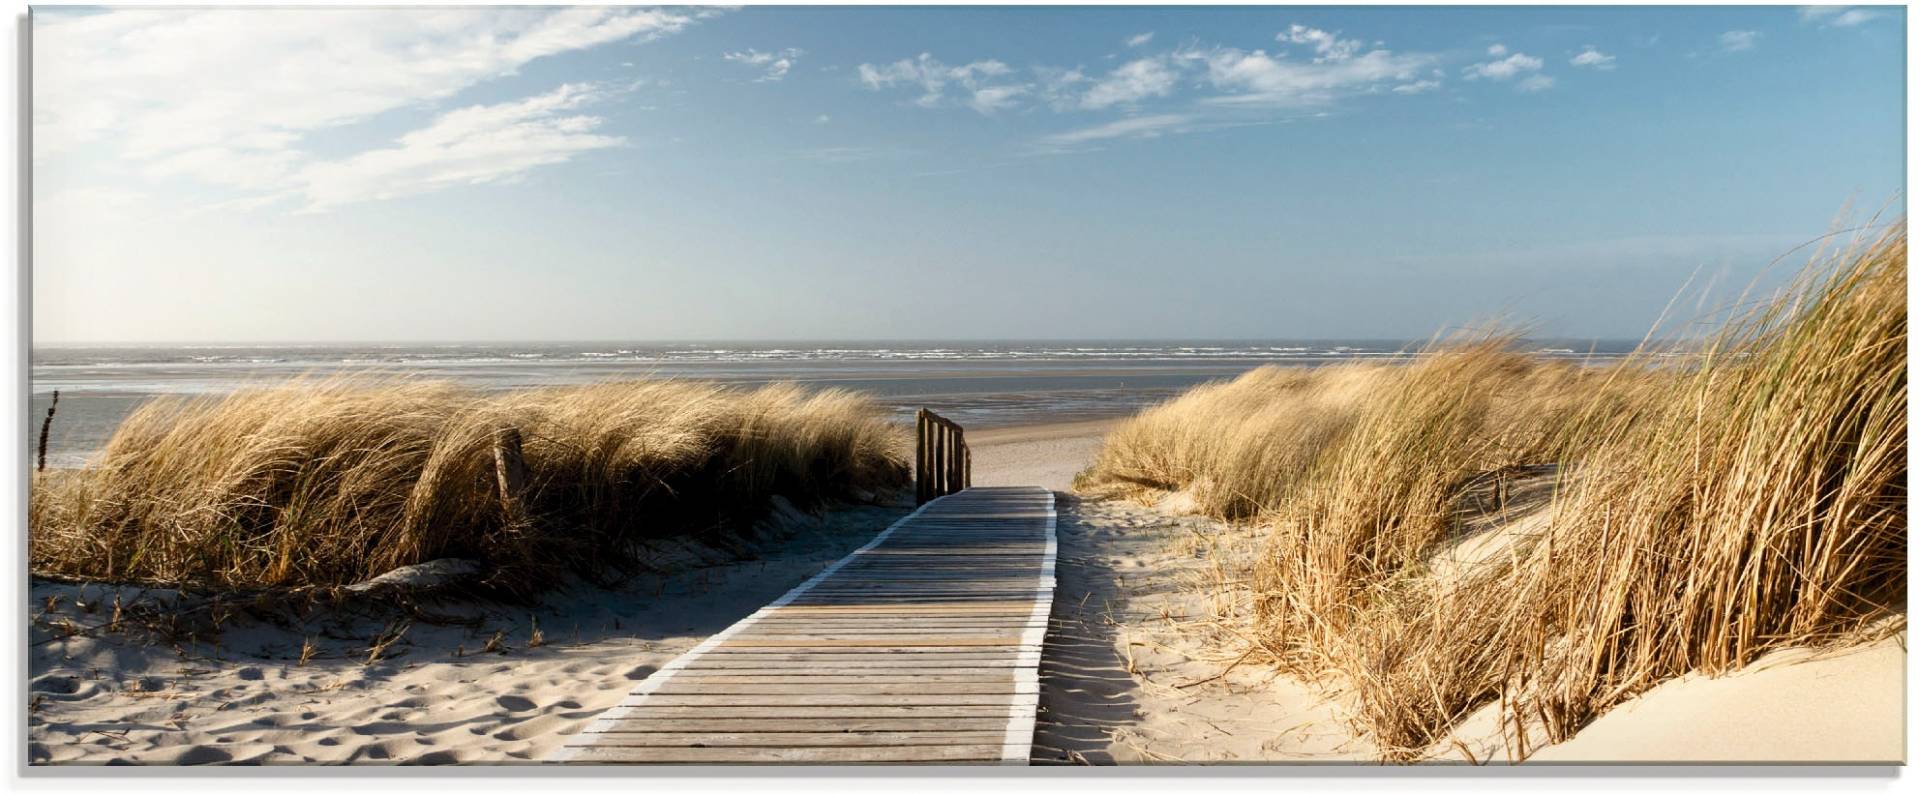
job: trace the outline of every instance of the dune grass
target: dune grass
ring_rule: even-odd
[[[96,461],[84,469],[44,474],[33,482],[29,506],[30,562],[35,572],[90,579],[235,588],[336,585],[357,582],[401,566],[449,556],[485,563],[489,585],[511,592],[535,591],[567,573],[601,577],[627,570],[644,541],[739,526],[755,518],[775,494],[802,504],[898,487],[906,481],[898,434],[875,405],[842,391],[809,392],[787,384],[747,390],[687,382],[643,381],[484,394],[445,383],[346,377],[252,389],[214,398],[163,398],[145,404],[125,420]],[[527,475],[518,510],[501,499],[494,455],[497,434],[509,427],[520,433]]]
[[[1699,356],[1677,364],[1648,350],[1620,364],[1587,368],[1534,360],[1495,335],[1436,344],[1406,366],[1354,365],[1306,371],[1258,370],[1230,383],[1203,386],[1118,427],[1078,486],[1089,491],[1186,491],[1204,513],[1259,521],[1270,530],[1265,550],[1251,564],[1251,638],[1278,663],[1304,675],[1335,680],[1355,695],[1355,726],[1373,738],[1389,760],[1416,760],[1473,710],[1497,703],[1519,753],[1531,735],[1561,741],[1609,708],[1669,677],[1737,669],[1771,648],[1837,641],[1905,617],[1905,231],[1904,224],[1876,240],[1811,266],[1792,290],[1726,326]],[[1464,501],[1507,478],[1543,469],[1558,481],[1542,531],[1521,536],[1487,564],[1441,575],[1429,563],[1463,533]]]

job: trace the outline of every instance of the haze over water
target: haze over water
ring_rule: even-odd
[[[121,419],[141,403],[157,395],[213,395],[300,378],[358,374],[450,380],[484,390],[507,389],[649,377],[706,380],[747,386],[789,380],[816,388],[843,388],[870,393],[904,420],[917,408],[928,407],[966,426],[979,428],[1123,416],[1201,382],[1232,377],[1261,365],[1310,366],[1357,360],[1398,361],[1421,342],[1404,340],[1302,340],[1106,341],[978,341],[374,344],[115,346],[40,347],[33,350],[31,417],[37,424],[55,390],[62,394],[49,445],[49,465],[77,465],[101,448]],[[1615,360],[1631,350],[1635,342],[1616,340],[1529,340],[1524,348],[1553,358]]]

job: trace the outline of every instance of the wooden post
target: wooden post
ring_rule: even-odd
[[[525,517],[523,498],[527,480],[527,471],[523,455],[521,434],[516,428],[505,427],[495,430],[493,452],[500,502],[509,523],[516,523]]]
[[[962,434],[962,472],[960,485],[963,490],[971,487],[971,453],[970,446],[966,445],[964,441],[964,434]]]
[[[952,433],[954,452],[949,461],[949,474],[950,490],[956,492],[964,488],[963,479],[963,461],[966,450],[963,430],[957,426],[953,426]]]
[[[60,391],[56,390],[52,394],[52,398],[45,418],[41,427],[38,442],[38,448],[37,471],[44,471],[46,464],[46,458],[51,424],[54,418]]]
[[[920,504],[971,487],[971,450],[965,441],[964,428],[924,408],[916,412],[915,484],[916,502]]]
[[[914,426],[914,504],[925,504],[933,492],[931,485],[931,479],[927,479],[927,462],[933,458],[927,451],[931,439],[927,436],[927,423],[927,409],[921,409],[914,417],[918,421]]]
[[[943,474],[943,464],[947,453],[946,438],[946,429],[943,423],[936,422],[934,436],[934,460],[930,470],[933,478],[933,488],[935,496],[943,496],[947,492]]]

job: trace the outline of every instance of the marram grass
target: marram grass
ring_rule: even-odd
[[[251,389],[215,398],[164,398],[145,404],[124,421],[98,459],[83,469],[45,473],[32,482],[29,519],[31,567],[37,573],[119,581],[228,587],[334,585],[356,582],[402,566],[447,556],[486,562],[490,584],[513,592],[537,589],[568,573],[607,576],[630,564],[643,541],[736,526],[751,519],[777,494],[803,504],[898,487],[906,480],[898,433],[874,404],[851,393],[778,385],[749,390],[686,382],[643,381],[484,394],[445,383],[346,377]],[[502,427],[520,431],[527,471],[523,510],[512,516],[500,500],[493,449]]]
[[[1265,550],[1252,565],[1252,638],[1273,660],[1303,675],[1339,682],[1354,696],[1356,725],[1393,761],[1422,758],[1468,713],[1495,704],[1519,754],[1533,737],[1562,741],[1601,713],[1669,677],[1734,670],[1774,648],[1845,641],[1904,624],[1906,544],[1906,237],[1903,223],[1872,242],[1813,264],[1786,293],[1725,327],[1695,359],[1665,359],[1648,350],[1619,364],[1589,369],[1516,355],[1498,335],[1436,344],[1407,366],[1351,365],[1313,370],[1260,369],[1229,383],[1202,386],[1117,427],[1078,486],[1093,491],[1187,491],[1197,508],[1220,517],[1256,520],[1271,529]],[[1545,470],[1558,482],[1539,529],[1517,534],[1502,553],[1461,572],[1437,575],[1430,561],[1461,538],[1470,497],[1493,483]]]

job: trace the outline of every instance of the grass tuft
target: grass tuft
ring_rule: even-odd
[[[232,588],[343,585],[405,566],[447,557],[480,560],[488,569],[487,584],[509,593],[531,593],[570,573],[604,578],[630,570],[646,541],[739,526],[758,517],[775,494],[804,505],[902,487],[906,478],[898,432],[875,405],[855,394],[778,385],[749,390],[686,382],[642,381],[485,394],[438,382],[386,381],[347,377],[252,389],[214,398],[161,398],[145,404],[124,421],[96,462],[81,470],[48,472],[34,479],[29,512],[31,565],[36,573],[103,580]],[[518,500],[503,499],[494,448],[504,429],[519,431],[525,464],[524,491]]]
[[[1270,658],[1304,676],[1335,679],[1354,694],[1356,726],[1375,740],[1389,760],[1417,760],[1473,710],[1497,703],[1520,755],[1531,735],[1562,741],[1599,714],[1669,677],[1734,670],[1773,648],[1847,641],[1904,624],[1906,537],[1906,235],[1901,223],[1879,238],[1810,266],[1793,288],[1727,325],[1693,357],[1669,358],[1649,347],[1619,365],[1588,368],[1513,353],[1512,337],[1482,335],[1436,342],[1406,366],[1355,364],[1311,370],[1258,369],[1232,382],[1206,385],[1143,413],[1112,432],[1079,488],[1148,496],[1181,490],[1206,514],[1260,522],[1270,535],[1252,568],[1251,637]],[[1529,522],[1505,514],[1516,486],[1547,491]],[[1495,551],[1470,565],[1451,564],[1450,551],[1483,540]]]

